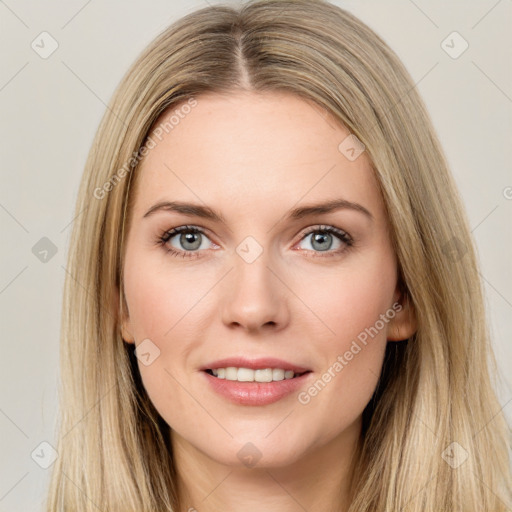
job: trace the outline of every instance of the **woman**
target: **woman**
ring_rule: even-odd
[[[62,329],[62,411],[59,446],[46,510],[173,511],[247,510],[384,511],[504,511],[511,507],[507,428],[491,382],[492,358],[474,249],[465,214],[425,107],[401,62],[375,33],[349,13],[325,1],[251,1],[239,9],[213,5],[182,18],[152,42],[123,79],[100,126],[87,162],[78,200],[69,258]]]

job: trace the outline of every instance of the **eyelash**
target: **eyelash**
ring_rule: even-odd
[[[157,238],[157,244],[161,246],[172,256],[186,258],[194,258],[199,257],[199,250],[193,251],[179,251],[169,247],[167,244],[171,238],[178,234],[184,233],[199,233],[207,237],[206,233],[197,226],[182,226],[166,231]],[[332,234],[345,244],[345,247],[340,249],[325,251],[326,255],[318,254],[324,251],[316,251],[306,250],[314,253],[314,257],[331,257],[336,256],[348,250],[353,246],[354,242],[352,238],[347,233],[332,226],[319,225],[311,229],[302,236],[301,241],[308,236],[314,233],[327,233]]]

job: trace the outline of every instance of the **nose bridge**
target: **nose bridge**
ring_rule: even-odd
[[[261,247],[257,247],[252,240],[246,240],[237,247],[236,252],[233,256],[233,264],[234,268],[225,284],[223,311],[223,322],[227,325],[236,324],[251,330],[256,330],[266,325],[281,327],[288,322],[288,308],[286,292],[285,288],[271,269],[272,265],[270,254]]]

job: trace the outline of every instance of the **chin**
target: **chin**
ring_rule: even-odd
[[[270,440],[267,436],[268,432],[259,436],[238,436],[230,440],[221,447],[221,451],[211,452],[211,444],[207,453],[209,457],[221,464],[228,466],[240,468],[257,469],[285,467],[297,461],[305,454],[303,443],[294,443],[289,439],[287,440],[280,438]]]

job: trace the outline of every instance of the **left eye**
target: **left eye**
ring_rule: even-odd
[[[208,239],[202,231],[194,227],[188,227],[184,226],[184,227],[174,229],[166,233],[162,239],[162,243],[168,244],[179,252],[183,250],[188,251],[197,251],[201,249],[207,249],[209,244],[202,244],[208,240]],[[178,241],[181,247],[172,244],[171,240],[179,236]]]
[[[305,247],[305,249],[321,252],[330,250],[331,249],[335,251],[339,249],[343,246],[343,242],[347,243],[347,240],[342,240],[342,235],[335,233],[328,229],[317,229],[306,234],[301,241],[309,241],[310,247]],[[334,243],[335,247],[332,247]]]

